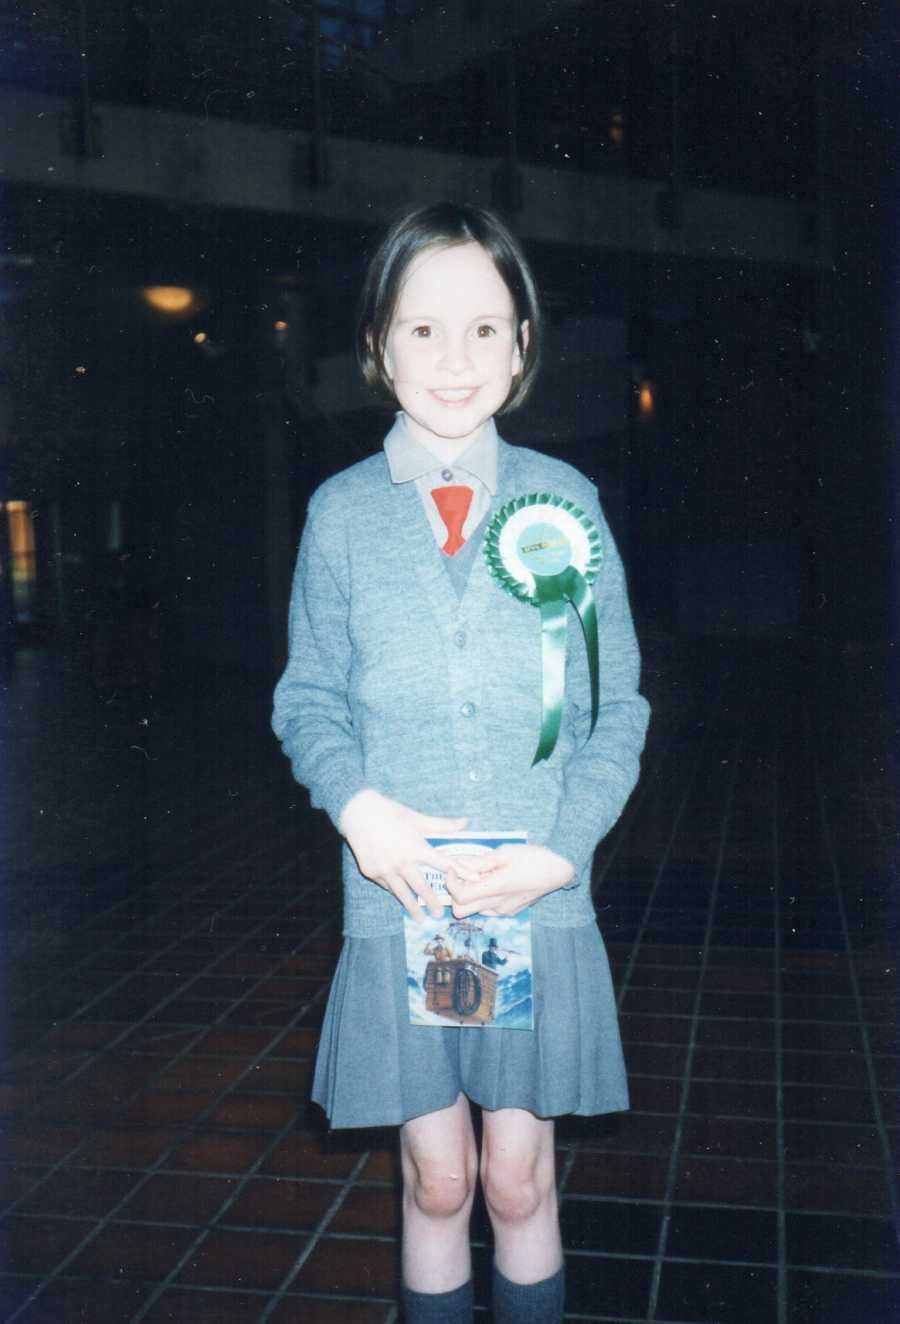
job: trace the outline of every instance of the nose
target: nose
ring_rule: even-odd
[[[439,361],[439,366],[449,372],[456,375],[466,372],[471,366],[471,360],[467,338],[463,333],[459,335],[448,335],[444,341],[444,349]]]

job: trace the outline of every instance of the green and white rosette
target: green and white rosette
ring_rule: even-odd
[[[591,734],[596,724],[598,708],[598,636],[596,610],[590,586],[599,571],[602,555],[599,533],[590,519],[572,502],[548,493],[533,493],[508,501],[494,516],[485,534],[484,553],[491,575],[501,587],[521,601],[539,608],[541,616],[542,667],[542,722],[538,747],[531,766],[549,758],[555,748],[561,723],[564,696],[568,605],[573,607],[580,620],[587,652],[591,697]]]

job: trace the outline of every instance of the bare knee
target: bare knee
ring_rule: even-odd
[[[473,1182],[465,1164],[448,1166],[423,1163],[414,1165],[405,1183],[405,1198],[412,1201],[420,1213],[431,1219],[450,1219],[464,1212],[470,1207],[473,1193]]]
[[[555,1199],[555,1186],[552,1174],[545,1173],[543,1164],[504,1155],[500,1157],[487,1157],[482,1166],[482,1183],[486,1205],[491,1219],[507,1224],[520,1224],[532,1219],[546,1203]]]

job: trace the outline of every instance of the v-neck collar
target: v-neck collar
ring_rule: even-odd
[[[414,483],[391,484],[391,492],[397,515],[397,524],[402,554],[417,575],[429,605],[439,619],[445,624],[459,612],[478,605],[495,588],[480,548],[471,566],[463,594],[459,596],[443,562],[444,554],[436,543]],[[480,543],[495,512],[514,494],[517,471],[517,458],[513,448],[498,438],[497,490],[492,497],[489,511],[477,534]]]

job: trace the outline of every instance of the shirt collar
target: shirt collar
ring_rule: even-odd
[[[492,419],[487,421],[477,438],[460,457],[451,464],[445,464],[412,436],[405,424],[404,414],[400,411],[383,443],[392,483],[397,484],[434,474],[438,477],[445,468],[451,470],[455,476],[462,472],[482,482],[492,496],[497,492],[498,439],[496,428]]]

